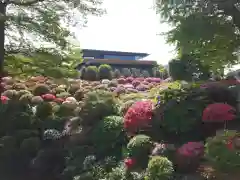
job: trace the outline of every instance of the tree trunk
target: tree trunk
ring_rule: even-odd
[[[6,4],[1,2],[0,5],[0,94],[2,93],[3,89],[1,85],[2,82],[2,78],[4,74],[4,60],[5,50],[4,46],[5,42],[5,22],[6,8]]]

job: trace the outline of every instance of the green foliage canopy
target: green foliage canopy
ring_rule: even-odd
[[[232,65],[238,63],[237,53],[239,48],[240,43],[239,39],[240,39],[239,29],[240,25],[240,11],[236,8],[240,5],[235,1],[193,1],[186,3],[190,1],[165,1],[157,0],[157,11],[166,23],[172,24],[173,28],[165,34],[167,38],[167,42],[176,45],[177,50],[179,53],[190,54],[197,60],[202,62],[210,67],[214,71],[218,71],[227,65]]]
[[[78,64],[82,62],[81,50],[79,49],[74,49],[68,54],[64,56],[63,56],[52,49],[42,49],[34,52],[30,54],[25,55],[21,54],[14,54],[6,56],[5,67],[9,74],[13,76],[27,76],[42,75],[55,78],[72,77],[77,77],[79,72],[75,69]]]

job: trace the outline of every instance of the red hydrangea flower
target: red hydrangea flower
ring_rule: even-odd
[[[44,100],[51,101],[55,100],[57,98],[52,94],[45,94],[41,96]]]
[[[233,142],[234,138],[235,137],[231,137],[227,140],[226,145],[227,149],[232,150],[233,150],[234,146]]]
[[[2,104],[6,104],[8,102],[9,98],[5,96],[1,96],[1,100]]]
[[[125,129],[129,132],[137,132],[137,130],[142,129],[149,127],[152,121],[153,109],[153,104],[151,101],[147,101],[147,100],[145,101],[139,101],[135,103],[129,108],[124,117],[124,125]]]
[[[200,142],[189,142],[183,145],[179,148],[178,147],[177,153],[185,156],[192,157],[201,157],[204,153],[204,144]]]
[[[203,112],[202,119],[204,121],[209,122],[213,121],[212,122],[216,121],[217,122],[222,122],[231,120],[235,119],[236,115],[235,116],[236,109],[233,107],[227,104],[221,103],[213,103],[215,104],[211,104],[206,107]]]
[[[125,166],[128,168],[126,169],[130,169],[136,164],[136,160],[132,158],[128,158],[124,160]]]

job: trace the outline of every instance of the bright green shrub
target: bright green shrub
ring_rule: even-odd
[[[112,79],[112,70],[111,66],[106,64],[101,64],[103,65],[100,65],[98,69],[99,75],[99,79]]]
[[[165,157],[157,156],[155,156],[151,158],[148,164],[147,171],[146,169],[146,174],[147,174],[145,178],[147,180],[170,180],[173,176],[174,171],[172,162],[170,161]]]
[[[152,145],[151,138],[149,136],[143,135],[139,134],[141,135],[137,135],[130,140],[127,146],[130,156],[135,157],[141,157],[148,156],[148,155],[150,152]]]
[[[95,66],[88,66],[86,69],[85,73],[84,74],[84,79],[87,80],[92,81],[96,81],[98,78],[98,68]]]
[[[111,92],[100,90],[94,90],[96,91],[88,92],[86,95],[83,101],[82,109],[81,110],[79,114],[83,121],[82,123],[84,124],[93,125],[98,121],[102,119],[106,116],[113,115],[117,115],[119,112],[118,106],[118,102]]]
[[[33,95],[37,96],[41,96],[41,95],[50,93],[50,89],[47,85],[43,84],[40,84],[36,85],[33,89]]]

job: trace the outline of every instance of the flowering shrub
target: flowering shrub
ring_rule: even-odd
[[[200,160],[204,154],[204,144],[200,142],[188,142],[177,149],[176,156],[176,162],[178,170],[185,171],[192,171],[196,170],[199,165],[200,161]]]
[[[45,101],[51,101],[55,100],[56,97],[52,94],[45,94],[41,96]]]
[[[134,169],[133,168],[136,164],[136,159],[132,158],[128,158],[124,160],[125,165],[127,169],[128,170]]]
[[[150,126],[151,126],[153,111],[153,103],[150,101],[139,101],[137,102],[136,102],[129,108],[124,117],[124,125],[125,129],[129,132],[136,132],[139,130],[147,128]]]
[[[140,180],[167,179],[172,176],[173,168],[171,161],[176,165],[176,170],[186,171],[195,170],[198,166],[204,150],[203,144],[195,141],[205,141],[206,131],[202,131],[202,120],[207,124],[211,121],[224,121],[236,119],[234,104],[227,101],[219,102],[219,98],[213,98],[209,88],[199,89],[198,85],[184,87],[179,83],[166,83],[160,86],[161,78],[142,78],[134,77],[120,78],[122,84],[117,83],[117,79],[112,80],[92,81],[65,79],[58,80],[47,78],[32,78],[25,81],[12,78],[3,82],[5,90],[1,95],[0,117],[5,117],[0,120],[0,173],[5,170],[9,174],[13,174],[29,172],[28,166],[33,159],[37,159],[44,150],[51,154],[47,156],[45,164],[37,165],[44,169],[46,165],[53,166],[49,169],[54,169],[55,165],[50,165],[50,160],[56,164],[63,164],[62,169],[56,173],[48,172],[58,177],[50,177],[45,179],[80,179],[89,178],[93,180],[123,180],[127,179]],[[235,169],[239,169],[239,155],[240,139],[236,133],[223,138],[219,135],[206,141],[206,159],[217,169],[225,169],[230,172]],[[51,159],[56,154],[61,152],[60,144],[67,148],[60,158]],[[113,91],[120,87],[121,95],[117,96],[109,91]],[[105,161],[110,156],[114,156],[114,162]],[[55,133],[51,130],[44,133],[45,129],[56,129]],[[90,163],[89,156],[93,156],[95,160]],[[144,92],[139,92],[141,86],[145,88]],[[153,99],[157,97],[154,104],[148,99]],[[152,87],[156,87],[151,91],[146,91]],[[48,138],[52,138],[55,140],[50,142]],[[94,90],[97,88],[106,90]],[[19,179],[26,179],[24,176]],[[183,144],[180,148],[178,144]],[[202,133],[200,137],[198,132]],[[159,93],[155,92],[159,89]]]
[[[122,78],[118,78],[117,80],[118,84],[125,84],[126,83],[126,79]]]
[[[148,180],[158,179],[165,180],[169,180],[173,177],[173,173],[174,171],[172,162],[170,161],[165,157],[157,156],[155,156],[151,158],[148,164],[148,166],[146,171],[146,175],[145,179]]]
[[[140,158],[140,159],[145,157],[149,155],[152,145],[151,138],[145,135],[136,135],[130,140],[127,146],[130,156],[133,157]]]
[[[87,93],[85,98],[81,109],[79,113],[79,115],[82,119],[83,120],[82,123],[85,124],[92,125],[94,124],[106,116],[115,115],[117,115],[119,111],[118,106],[118,102],[116,98],[114,98],[113,94],[109,92],[100,90],[96,90],[98,91],[94,91]]]
[[[147,91],[145,90],[149,89],[147,85],[141,84],[139,85],[135,88],[139,91]]]
[[[224,133],[223,134],[219,134],[214,137],[210,138],[207,139],[206,147],[205,151],[206,155],[206,159],[218,170],[226,172],[233,172],[239,170],[240,164],[240,157],[239,140],[240,134],[235,131],[224,131]]]
[[[136,87],[141,84],[141,81],[137,80],[133,80],[135,81],[132,81],[132,85],[135,87]]]
[[[1,102],[2,104],[6,104],[8,102],[9,98],[5,96],[1,96]]]
[[[90,138],[91,142],[96,146],[97,151],[106,154],[104,153],[108,153],[108,155],[114,151],[115,151],[119,148],[115,146],[118,144],[116,143],[120,143],[122,144],[124,139],[123,130],[123,118],[120,116],[107,116],[102,120],[97,123],[94,127],[91,133]],[[108,149],[112,152],[107,152],[104,150]]]
[[[204,109],[202,119],[205,122],[220,122],[229,121],[235,119],[236,117],[235,112],[236,114],[236,109],[233,107],[227,104],[221,103],[214,103],[209,105]]]

